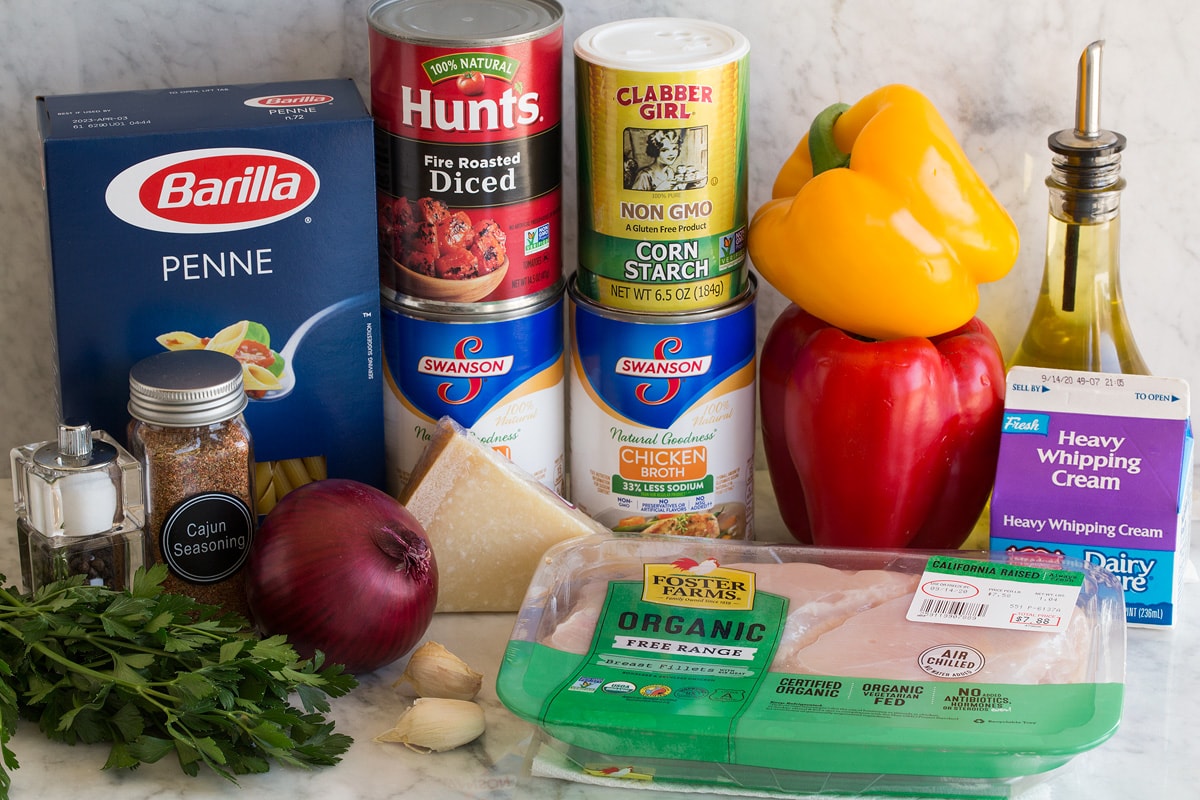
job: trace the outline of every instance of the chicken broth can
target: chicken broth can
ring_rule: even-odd
[[[585,512],[613,530],[737,539],[752,539],[755,426],[755,285],[752,277],[740,297],[718,309],[667,314],[648,314],[608,308],[582,295],[574,281],[570,285],[569,335],[572,353],[569,396],[570,470],[571,499]]]
[[[581,294],[611,308],[655,312],[725,307],[746,291],[748,276],[746,253],[747,201],[747,88],[749,44],[744,36],[731,28],[708,21],[651,17],[607,23],[587,31],[574,42],[579,169],[579,257],[578,288]]]
[[[483,311],[470,315],[428,310],[428,303],[382,300],[382,330],[385,377],[384,420],[389,491],[396,495],[404,488],[439,419],[447,415],[559,494],[564,492],[565,452],[565,411],[563,317],[563,292],[561,282],[554,292],[527,309]]]
[[[376,127],[376,168],[381,284],[385,296],[407,295],[465,309],[518,307],[549,292],[561,281],[561,158],[562,8],[553,0],[379,0],[368,12],[372,111]]]

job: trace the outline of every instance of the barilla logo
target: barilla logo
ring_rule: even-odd
[[[119,173],[107,186],[105,201],[112,213],[125,222],[144,229],[173,233],[213,233],[246,229],[270,224],[294,215],[311,203],[320,189],[320,179],[315,169],[302,160],[281,152],[247,148],[213,148],[179,152],[156,157],[136,164]]]
[[[674,606],[720,610],[752,610],[754,605],[755,576],[753,572],[721,567],[715,558],[706,557],[699,561],[688,557],[682,557],[670,563],[647,563],[643,565],[643,601]]]
[[[1046,414],[1018,413],[1005,413],[1003,420],[1002,433],[1009,434],[1032,434],[1046,436],[1049,432],[1050,417]]]
[[[514,359],[512,355],[478,358],[472,356],[482,351],[485,342],[478,335],[461,338],[454,346],[454,356],[450,358],[428,355],[418,358],[417,373],[440,377],[466,379],[466,390],[459,398],[451,397],[456,387],[456,381],[447,381],[438,386],[437,394],[441,401],[453,405],[465,404],[475,399],[480,393],[485,378],[507,374],[512,370]]]
[[[283,94],[258,97],[245,100],[243,105],[259,108],[273,108],[320,105],[333,102],[334,97],[326,94]]]
[[[684,358],[670,358],[682,350],[684,342],[678,337],[665,337],[654,345],[654,357],[649,359],[627,356],[618,358],[614,370],[616,374],[625,376],[663,378],[666,382],[661,395],[656,400],[650,396],[655,384],[643,383],[636,385],[635,394],[640,402],[649,405],[659,405],[670,401],[678,394],[683,378],[704,375],[711,368],[712,356],[708,355]]]

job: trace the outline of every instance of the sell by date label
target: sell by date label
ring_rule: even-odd
[[[1083,574],[1077,571],[1007,562],[936,556],[929,560],[907,614],[907,620],[1015,630],[1028,630],[1056,633],[1065,629],[1070,620],[1082,586]]]

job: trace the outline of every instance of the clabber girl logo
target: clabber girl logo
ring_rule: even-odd
[[[429,355],[421,356],[418,363],[418,373],[451,379],[437,385],[437,396],[442,402],[452,405],[462,405],[470,402],[479,396],[487,377],[506,375],[513,369],[514,355],[475,357],[484,350],[484,340],[481,336],[471,335],[459,339],[455,344],[453,357]]]
[[[640,383],[635,387],[635,395],[640,402],[647,405],[661,405],[669,402],[677,396],[684,378],[706,374],[711,367],[712,355],[672,358],[683,350],[683,341],[677,336],[669,336],[661,339],[653,346],[653,358],[622,357],[617,360],[615,372],[620,375],[656,379]]]

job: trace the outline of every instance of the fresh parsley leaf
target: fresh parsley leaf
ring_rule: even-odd
[[[258,638],[246,631],[246,621],[217,607],[164,591],[165,565],[138,570],[128,592],[86,585],[79,576],[43,586],[30,596],[12,587],[0,588],[0,800],[8,797],[9,772],[19,766],[8,745],[20,718],[31,720],[51,739],[67,742],[111,742],[104,769],[132,769],[174,754],[183,773],[195,776],[203,765],[235,783],[238,775],[268,771],[271,762],[309,768],[337,763],[353,741],[323,716],[330,708],[328,700],[350,692],[358,682],[338,664],[325,664],[322,654],[302,660],[283,636]]]

